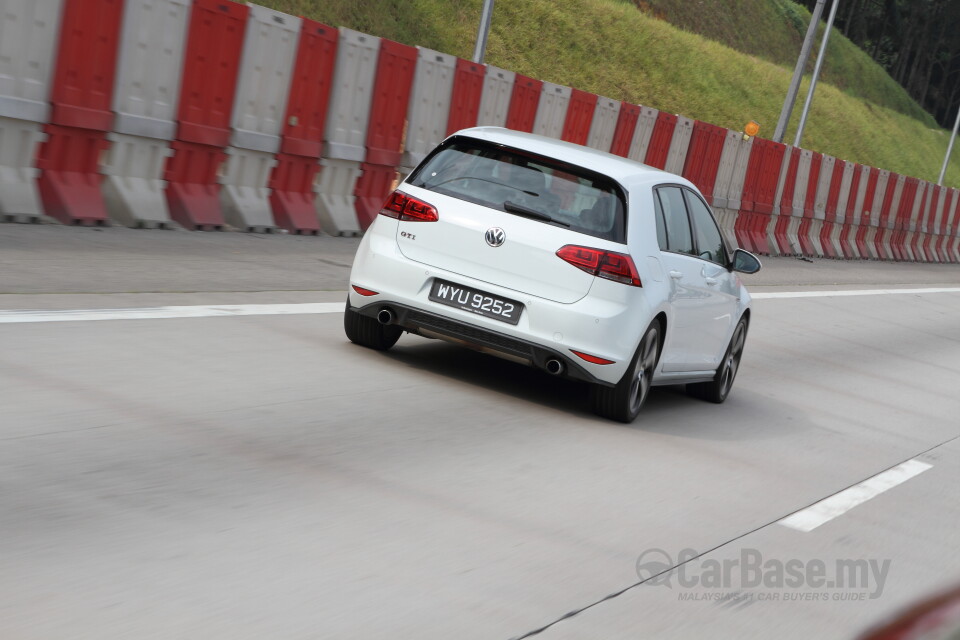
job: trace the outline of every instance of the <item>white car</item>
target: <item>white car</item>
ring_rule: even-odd
[[[684,384],[693,395],[719,403],[726,399],[738,370],[750,319],[750,297],[736,272],[753,273],[761,269],[758,258],[740,249],[730,252],[710,210],[695,185],[680,177],[616,156],[558,140],[492,127],[480,127],[459,131],[440,144],[394,191],[361,241],[353,264],[344,323],[347,337],[359,345],[382,350],[392,348],[403,331],[449,341],[590,384],[592,407],[598,415],[625,422],[634,421],[652,386]]]

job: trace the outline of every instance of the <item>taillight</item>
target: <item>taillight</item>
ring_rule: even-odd
[[[557,251],[556,255],[570,264],[592,275],[632,286],[643,287],[632,258],[626,254],[575,245],[566,245]]]
[[[393,191],[379,213],[386,216],[404,221],[422,221],[426,222],[439,221],[438,213],[435,207],[423,201],[408,195],[400,191]]]
[[[352,288],[359,294],[363,296],[369,296],[378,295],[378,292],[357,286],[358,285],[352,285]]]
[[[594,364],[603,365],[613,364],[615,361],[602,358],[574,350],[571,349],[570,351],[577,356],[582,359],[586,361]]]

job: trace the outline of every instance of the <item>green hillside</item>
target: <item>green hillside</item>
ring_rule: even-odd
[[[686,0],[639,0],[635,4],[648,15],[655,16],[683,29],[725,44],[741,52],[751,54],[793,70],[811,16],[805,8],[791,0],[701,0],[697,2]],[[935,127],[935,121],[877,64],[862,50],[834,30],[828,48],[826,59],[820,79],[852,95],[910,116]],[[816,48],[808,63],[808,72],[813,70]],[[817,37],[817,47],[824,30],[822,22]]]
[[[752,118],[762,124],[760,136],[772,136],[810,13],[788,0],[560,0],[501,0],[496,2],[486,62],[535,77],[737,129]],[[936,179],[950,133],[939,128],[878,65],[837,32],[832,33],[825,75],[819,84],[802,146],[835,156],[930,180]],[[423,46],[470,58],[483,0],[267,0],[262,3],[277,9],[407,43]],[[960,187],[960,159],[949,167],[946,184]],[[785,140],[791,143],[806,87],[806,81]],[[667,22],[666,18],[686,27],[688,31]]]

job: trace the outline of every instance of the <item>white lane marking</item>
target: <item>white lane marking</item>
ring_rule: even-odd
[[[311,314],[338,313],[344,311],[344,303],[331,303],[215,305],[191,306],[169,306],[144,308],[57,310],[20,310],[0,311],[0,323],[27,323],[104,320],[127,320],[237,316]]]
[[[950,293],[960,293],[960,288],[914,288],[910,289],[879,289],[857,290],[832,290],[810,291],[780,292],[765,292],[751,293],[751,298],[756,299],[791,298],[824,297],[861,296],[880,295],[915,294]]]
[[[104,320],[124,320],[269,315],[318,314],[343,312],[343,303],[302,303],[294,304],[199,305],[191,306],[171,306],[144,308],[51,310],[0,310],[0,324]],[[839,290],[752,293],[752,298],[757,299],[880,295],[946,293],[960,293],[960,288],[916,288],[907,289]]]
[[[932,465],[914,459],[910,460],[870,478],[854,486],[844,490],[780,520],[778,524],[803,532],[808,532],[861,504],[921,473],[931,468]]]

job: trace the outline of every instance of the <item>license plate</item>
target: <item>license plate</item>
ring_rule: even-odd
[[[518,324],[523,308],[522,303],[490,294],[476,289],[440,280],[435,280],[429,296],[429,300],[514,325]]]

